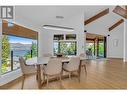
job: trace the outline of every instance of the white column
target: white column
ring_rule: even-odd
[[[124,49],[123,53],[124,51],[124,56],[123,61],[126,62],[127,62],[127,19],[124,19]]]
[[[1,76],[1,65],[2,63],[1,62],[2,58],[1,54],[2,56],[1,52],[2,54],[2,20],[0,18],[0,78]]]

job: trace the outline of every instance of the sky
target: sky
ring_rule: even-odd
[[[9,42],[12,43],[17,43],[30,44],[33,42],[36,42],[36,40],[28,39],[29,38],[24,38],[12,36],[8,36],[9,38]]]

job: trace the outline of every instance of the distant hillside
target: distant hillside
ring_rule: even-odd
[[[30,50],[31,46],[31,44],[27,44],[17,43],[10,43],[11,49],[12,50]]]

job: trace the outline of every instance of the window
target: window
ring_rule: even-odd
[[[5,74],[6,73],[17,69],[20,68],[19,59],[20,56],[24,57],[26,59],[37,56],[37,40],[26,38],[19,37],[7,35],[3,35],[2,42],[2,74]]]
[[[54,44],[54,55],[59,54],[57,53],[62,53],[66,55],[76,55],[77,51],[76,45],[77,45],[76,41],[68,41],[70,42],[66,41],[55,41]]]
[[[59,53],[60,53],[67,55],[76,55],[77,51],[76,45],[77,46],[76,38],[76,34],[65,34],[67,35],[61,34],[56,34],[58,35],[54,35],[54,45],[53,49],[54,51],[54,55],[58,54]],[[65,37],[67,39],[64,39],[64,35]]]
[[[64,35],[54,35],[54,40],[64,40]]]
[[[76,34],[67,34],[66,36],[66,40],[76,40]]]

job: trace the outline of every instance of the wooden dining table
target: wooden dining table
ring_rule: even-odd
[[[46,57],[43,58],[39,57],[33,57],[35,58],[31,58],[27,60],[26,59],[26,64],[29,65],[34,65],[37,69],[37,78],[38,88],[40,89],[42,85],[41,72],[41,65],[46,65],[48,62],[50,58]],[[82,58],[84,57],[80,58],[79,72],[79,76],[80,78],[81,70],[82,61],[86,60],[86,58]],[[71,60],[70,59],[69,57],[64,57],[66,58],[62,58],[62,63],[67,63]]]

